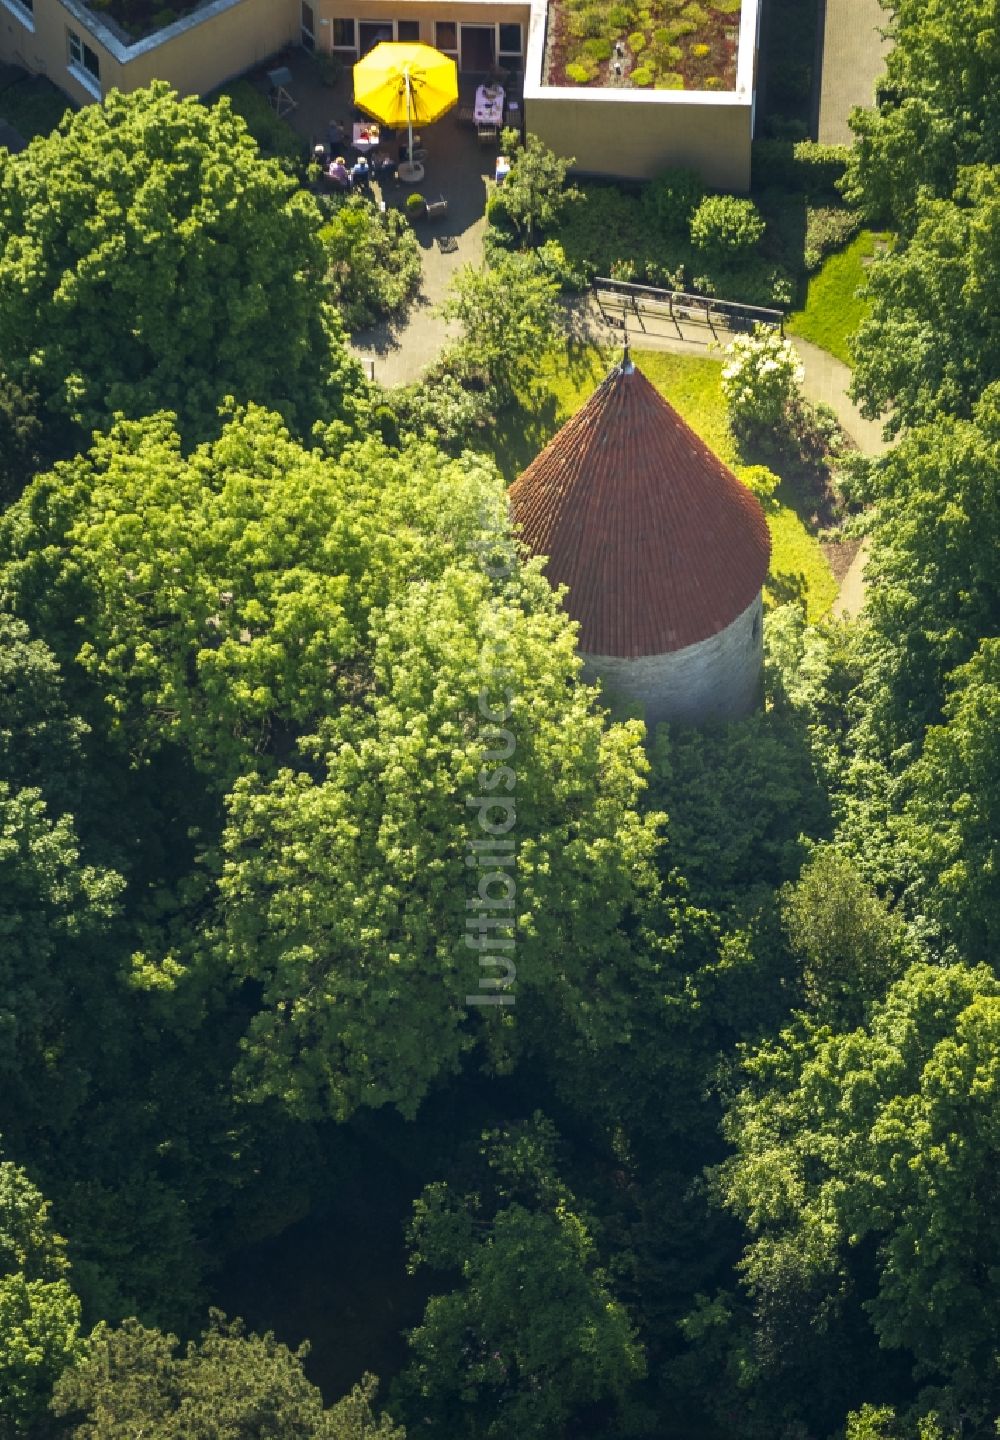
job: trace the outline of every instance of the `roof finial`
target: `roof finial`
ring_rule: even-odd
[[[631,358],[629,338],[626,325],[621,368],[622,373],[626,375],[632,374],[635,368]]]

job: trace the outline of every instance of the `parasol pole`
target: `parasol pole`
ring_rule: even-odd
[[[411,95],[410,71],[408,64],[404,69],[406,88],[408,133],[408,162],[411,166],[414,162],[413,151],[413,129]]]

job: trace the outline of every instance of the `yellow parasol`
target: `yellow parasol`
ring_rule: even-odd
[[[380,42],[353,67],[355,105],[378,121],[392,128],[399,128],[405,123],[408,129],[410,161],[398,170],[402,179],[420,179],[423,171],[412,163],[413,125],[433,124],[458,102],[457,68],[454,60],[425,44]]]

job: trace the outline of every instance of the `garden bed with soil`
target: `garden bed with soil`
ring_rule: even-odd
[[[545,85],[599,88],[635,88],[727,91],[735,88],[741,0],[617,0],[609,5],[589,0],[550,0],[543,77]]]

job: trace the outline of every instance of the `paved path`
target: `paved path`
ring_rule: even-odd
[[[881,423],[864,419],[846,393],[852,375],[848,367],[825,351],[798,337],[792,337],[805,369],[803,388],[807,396],[814,401],[828,404],[834,409],[843,428],[855,442],[862,453],[868,455],[882,454],[889,446],[883,437]],[[869,540],[865,537],[842,581],[830,612],[837,618],[846,619],[859,615],[864,603],[864,572],[869,553]]]
[[[479,219],[459,228],[448,223],[449,219],[417,222],[416,231],[423,251],[421,291],[403,327],[380,326],[352,337],[351,348],[361,358],[374,358],[374,377],[381,384],[390,387],[412,383],[441,354],[449,337],[448,325],[435,311],[444,299],[452,276],[464,264],[482,267],[485,218],[482,214]],[[436,240],[439,234],[450,234],[456,245],[454,250],[442,252]]]
[[[825,144],[847,144],[854,139],[847,123],[850,112],[856,106],[872,106],[875,84],[884,67],[885,56],[889,47],[878,32],[886,25],[889,17],[876,0],[826,0],[823,31],[818,123],[818,141]]]

